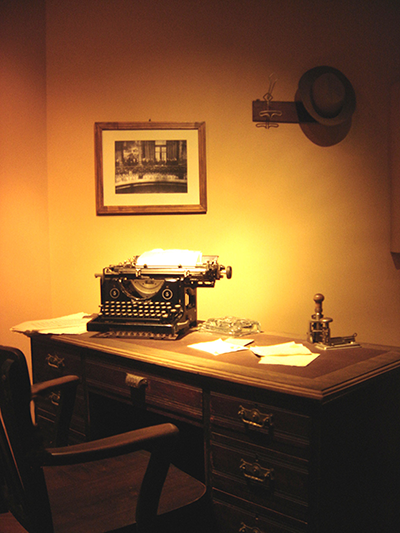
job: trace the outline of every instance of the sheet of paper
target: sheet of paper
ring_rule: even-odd
[[[203,351],[211,354],[216,356],[221,354],[239,351],[245,349],[245,345],[253,341],[250,340],[236,339],[232,339],[226,340],[218,339],[218,340],[199,343],[189,345],[189,347],[194,349]]]
[[[226,342],[232,344],[236,346],[240,346],[245,347],[252,343],[255,340],[253,339],[248,339],[232,337],[232,338],[227,339],[223,342]]]
[[[291,341],[285,343],[273,345],[261,346],[256,346],[250,348],[256,355],[262,356],[283,355],[288,355],[299,354],[308,355],[312,353],[309,349],[302,344],[296,343],[295,341]]]
[[[275,356],[265,356],[260,358],[259,364],[271,364],[276,365],[295,366],[302,367],[306,366],[316,359],[320,354],[313,354],[311,355],[297,355]]]
[[[250,349],[256,356],[260,357],[259,364],[270,364],[292,366],[306,366],[319,356],[319,354],[311,352],[307,347],[302,344],[292,341],[290,342],[268,346],[260,346],[250,347]]]
[[[25,322],[11,328],[11,331],[26,334],[35,332],[39,332],[45,334],[79,334],[87,331],[86,326],[87,322],[93,317],[86,313],[81,312],[74,314],[56,318],[32,321]]]
[[[160,249],[155,249],[141,254],[137,260],[137,265],[160,266],[176,266],[180,265],[185,266],[195,266],[202,263],[202,253],[198,251],[175,249],[170,249],[166,250]]]

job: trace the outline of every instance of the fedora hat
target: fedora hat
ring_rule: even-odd
[[[335,68],[327,66],[319,66],[309,70],[301,77],[298,87],[298,96],[304,107],[311,117],[320,124],[326,126],[338,126],[350,122],[356,106],[356,98],[354,90],[351,84],[345,75]]]

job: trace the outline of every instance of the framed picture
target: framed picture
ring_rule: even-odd
[[[95,164],[96,186],[96,215],[157,214],[207,213],[206,177],[205,123],[170,123],[136,122],[132,123],[100,122],[95,124]]]

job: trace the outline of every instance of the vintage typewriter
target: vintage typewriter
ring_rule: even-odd
[[[130,337],[145,337],[165,339],[175,339],[187,333],[189,329],[197,325],[197,287],[214,287],[216,281],[225,275],[230,280],[232,273],[231,267],[225,267],[218,264],[218,256],[204,256],[199,252],[176,250],[152,250],[122,263],[104,268],[102,273],[95,276],[101,278],[101,302],[100,313],[87,324],[88,331],[98,331],[101,336]]]

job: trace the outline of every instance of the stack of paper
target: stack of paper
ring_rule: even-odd
[[[256,355],[260,357],[259,364],[274,364],[292,366],[306,366],[320,355],[317,353],[312,353],[308,348],[301,344],[292,341],[290,342],[268,346],[262,346],[250,347],[250,350]]]
[[[25,322],[11,328],[11,331],[26,334],[37,332],[44,334],[80,334],[87,331],[86,326],[87,322],[93,317],[85,313],[79,313],[52,319],[38,320]]]
[[[252,340],[244,339],[233,339],[225,340],[219,339],[214,341],[210,341],[189,345],[188,347],[192,348],[209,353],[216,356],[227,353],[239,351],[244,349],[246,345],[252,342]]]
[[[189,345],[190,348],[203,351],[211,354],[215,356],[245,350],[259,357],[259,364],[268,364],[294,366],[306,366],[320,355],[317,353],[313,353],[306,347],[302,344],[297,343],[293,341],[280,344],[265,346],[249,346],[253,341],[252,339],[234,338],[223,340],[221,338],[216,340]]]

